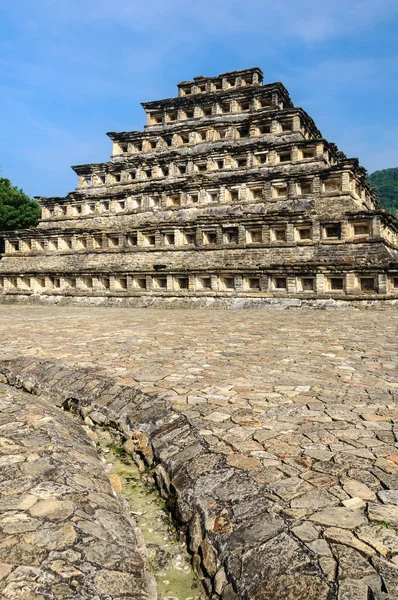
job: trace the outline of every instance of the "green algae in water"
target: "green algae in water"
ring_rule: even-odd
[[[160,497],[156,489],[147,483],[135,464],[123,451],[120,447],[110,447],[104,449],[108,461],[113,464],[114,472],[120,477],[123,493],[130,506],[133,516],[143,535],[148,550],[150,562],[158,587],[158,598],[163,599],[176,598],[180,600],[193,599],[202,600],[206,599],[202,585],[193,572],[190,562],[190,557],[185,545],[179,542],[177,532],[166,509],[164,500]]]

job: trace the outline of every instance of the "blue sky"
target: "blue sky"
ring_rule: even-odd
[[[357,156],[369,171],[398,166],[398,0],[234,0],[154,0],[147,2],[132,0],[17,0],[0,4],[0,174],[32,195],[64,195],[76,187],[76,177],[69,165],[108,160],[112,145],[105,132],[143,129],[144,113],[139,102],[175,96],[177,82],[199,75],[211,76],[226,71],[257,66],[264,70],[264,82],[281,81],[286,85],[295,104],[307,110],[326,138],[337,143],[348,156]]]

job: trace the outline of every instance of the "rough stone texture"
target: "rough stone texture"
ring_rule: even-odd
[[[43,218],[37,229],[1,233],[0,300],[9,302],[32,298],[31,302],[63,302],[140,305],[237,307],[271,305],[289,306],[309,303],[324,307],[354,300],[361,302],[398,301],[398,220],[380,208],[378,199],[366,181],[366,172],[355,159],[348,159],[333,143],[327,142],[304,109],[294,107],[282,83],[263,84],[262,70],[255,68],[208,78],[197,78],[186,87],[179,85],[179,97],[143,103],[148,122],[143,132],[109,132],[113,145],[111,161],[72,167],[78,176],[78,188],[63,198],[41,198]]]
[[[145,551],[141,536],[122,498],[114,493],[103,465],[83,427],[45,400],[0,384],[0,494],[0,596],[5,599],[98,599],[107,600],[125,598],[156,599],[156,587],[153,577],[145,566]]]
[[[273,600],[277,599],[284,600],[326,600],[330,597],[329,592],[329,588],[327,584],[319,578],[309,577],[300,573],[299,575],[283,575],[272,579],[262,584],[252,596],[254,600]]]
[[[127,451],[152,467],[159,486],[182,529],[186,527],[196,573],[223,598],[274,597],[322,599],[382,598],[388,589],[393,590],[398,556],[398,541],[394,499],[398,481],[397,444],[397,374],[396,313],[390,311],[340,312],[338,320],[332,313],[300,310],[281,313],[253,312],[220,312],[185,312],[25,308],[24,314],[11,307],[0,310],[0,332],[3,341],[0,368],[6,382],[79,412],[86,422],[116,429],[125,437]],[[25,535],[34,535],[30,491],[24,500],[27,516],[23,523],[7,522],[6,527],[26,530]],[[10,469],[22,468],[20,451],[2,453],[12,462]],[[65,539],[71,539],[70,519],[58,521]],[[364,507],[353,509],[344,505],[350,499],[360,499]],[[34,466],[38,473],[49,469],[46,460]],[[77,476],[77,483],[87,485],[86,477]],[[61,516],[69,506],[55,507]]]

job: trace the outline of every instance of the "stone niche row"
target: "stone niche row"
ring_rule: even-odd
[[[262,74],[257,68],[247,72],[248,73],[227,74],[217,77],[204,78],[201,77],[195,78],[195,81],[183,82],[178,85],[179,92],[179,96],[182,97],[198,94],[212,93],[221,91],[225,91],[254,85],[261,85],[262,79]]]
[[[150,165],[146,164],[138,166],[125,167],[117,172],[105,173],[97,172],[78,176],[78,188],[100,187],[125,183],[139,182],[157,179],[166,179],[174,180],[182,176],[195,175],[202,173],[227,172],[244,169],[256,169],[266,167],[274,167],[278,165],[298,164],[321,160],[329,165],[331,158],[323,143],[314,144],[300,147],[296,146],[286,147],[284,144],[283,149],[259,149],[255,151],[246,151],[241,148],[237,148],[234,154],[223,152],[202,155],[195,158],[181,158]]]
[[[70,201],[66,203],[42,206],[42,219],[57,219],[91,217],[99,215],[111,215],[142,211],[152,211],[185,208],[192,208],[209,205],[232,204],[241,204],[255,202],[274,202],[308,197],[313,195],[320,196],[333,196],[341,193],[349,194],[362,203],[368,198],[366,190],[360,189],[354,175],[348,172],[336,172],[322,177],[318,175],[312,176],[305,176],[287,179],[281,178],[244,184],[238,184],[230,186],[214,186],[189,188],[183,191],[163,192],[143,192],[116,199],[104,198],[89,198],[82,201]]]
[[[255,113],[256,111],[270,109],[283,109],[283,103],[277,92],[270,93],[263,88],[258,88],[249,94],[244,94],[242,98],[229,98],[228,95],[218,99],[211,98],[207,99],[203,98],[198,98],[197,103],[190,103],[189,106],[177,106],[178,102],[170,106],[166,106],[161,109],[146,109],[147,119],[147,126],[165,126],[189,119],[219,117],[225,115],[234,114]]]
[[[152,134],[144,133],[137,140],[136,133],[133,140],[114,141],[112,155],[117,156],[123,154],[135,154],[145,152],[166,151],[170,148],[177,148],[181,146],[198,144],[206,142],[229,141],[263,136],[269,134],[275,135],[293,133],[301,133],[305,138],[309,138],[310,134],[298,115],[281,118],[262,117],[251,123],[236,125],[231,125],[227,123],[215,124],[210,126],[204,124],[192,130],[177,132],[169,132]]]
[[[97,275],[49,275],[27,276],[13,275],[0,277],[0,288],[3,293],[25,292],[38,294],[45,293],[54,293],[67,294],[91,292],[100,294],[117,293],[125,294],[146,293],[257,293],[293,295],[298,293],[351,295],[375,293],[384,294],[398,294],[398,275],[388,276],[384,273],[358,273],[351,272],[326,274],[321,273],[292,276],[281,273],[271,274],[175,274],[159,273],[155,274]]]
[[[156,248],[169,248],[214,246],[219,247],[229,246],[272,245],[299,243],[329,242],[336,242],[342,240],[363,241],[383,235],[383,228],[379,217],[351,220],[321,222],[317,221],[302,221],[294,223],[277,222],[273,224],[257,222],[250,224],[230,224],[188,225],[184,227],[163,226],[159,228],[136,230],[125,233],[108,232],[65,234],[50,237],[10,239],[5,241],[5,254],[21,253],[64,252],[108,250],[124,251],[133,248],[141,249]]]

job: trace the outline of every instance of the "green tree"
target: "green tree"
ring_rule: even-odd
[[[34,227],[37,225],[41,216],[41,210],[39,204],[34,200],[28,196],[20,189],[15,186],[6,178],[0,178],[0,230],[13,230]]]
[[[380,199],[382,208],[392,213],[393,215],[398,216],[398,168],[392,168],[388,169],[377,171],[368,176],[368,183],[375,188],[377,194]]]

